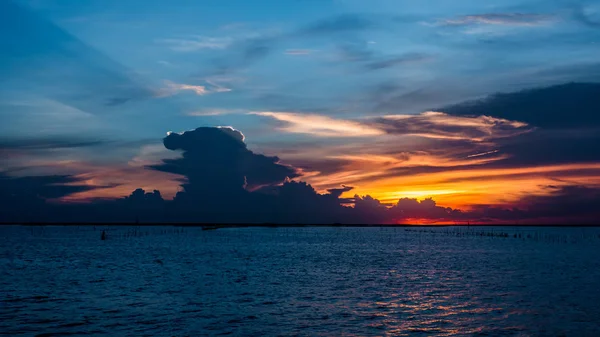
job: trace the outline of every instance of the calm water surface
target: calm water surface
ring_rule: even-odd
[[[321,336],[600,336],[600,230],[575,228],[519,229],[522,238],[514,238],[515,228],[482,229],[511,233],[508,238],[457,234],[455,228],[440,228],[423,232],[392,228],[238,228],[203,231],[199,228],[155,227],[38,227],[0,226],[0,334],[15,336],[19,335],[196,336],[214,335]],[[99,240],[102,228],[109,234],[106,241]]]

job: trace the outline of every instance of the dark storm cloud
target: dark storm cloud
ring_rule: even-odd
[[[91,186],[83,185],[81,179],[73,176],[65,175],[37,176],[12,177],[0,172],[0,192],[3,197],[16,196],[20,198],[37,198],[52,199],[64,197],[74,193],[95,189],[97,187]]]
[[[582,217],[595,216],[596,220],[600,219],[600,189],[583,186],[572,185],[563,187],[548,186],[547,188],[553,191],[551,194],[543,196],[528,196],[523,198],[521,202],[527,205],[527,214],[531,217],[563,217],[578,216]]]
[[[339,197],[344,193],[350,191],[354,189],[352,186],[343,186],[340,188],[336,188],[328,189],[327,192],[333,196],[338,197]]]
[[[522,121],[538,127],[556,129],[579,128],[591,128],[600,127],[600,116],[597,112],[600,107],[600,83],[570,83],[545,88],[531,89],[513,93],[506,93],[496,94],[482,100],[464,103],[435,110],[445,112],[449,114],[465,116],[474,115],[485,115]]]
[[[162,164],[151,166],[150,169],[179,174],[185,178],[182,191],[172,200],[164,200],[159,191],[147,192],[139,188],[124,198],[111,201],[95,201],[89,204],[54,204],[45,201],[100,187],[87,186],[77,177],[67,176],[12,177],[0,173],[0,195],[3,206],[0,213],[0,222],[49,221],[161,221],[225,223],[402,223],[425,220],[429,222],[458,221],[510,222],[524,220],[531,222],[553,219],[564,222],[591,221],[600,215],[600,189],[581,186],[547,186],[545,196],[524,196],[514,208],[480,205],[468,211],[439,206],[433,199],[420,200],[403,198],[392,205],[385,205],[369,196],[356,196],[347,199],[339,197],[352,189],[351,185],[331,188],[324,194],[317,193],[309,183],[288,180],[299,175],[294,168],[280,164],[278,158],[254,153],[247,148],[243,134],[231,128],[209,128],[205,127],[182,133],[171,133],[162,141],[167,149],[183,152],[179,159],[165,159]],[[423,167],[423,172],[432,172],[441,168]],[[253,193],[247,188],[249,184],[258,187]],[[354,207],[344,206],[354,202]]]
[[[182,158],[163,160],[162,164],[152,166],[151,168],[160,171],[178,174],[187,177],[187,182],[183,186],[186,192],[197,193],[223,191],[223,193],[238,192],[245,187],[254,187],[281,183],[287,178],[293,178],[298,177],[298,173],[292,168],[279,163],[279,158],[256,154],[248,150],[241,132],[228,127],[218,128],[203,127],[180,134],[171,132],[164,140],[165,147],[170,150],[182,150]]]
[[[545,88],[533,89],[512,93],[496,94],[482,100],[468,102],[440,109],[448,114],[460,116],[483,115],[509,119],[515,118],[537,128],[537,131],[498,141],[498,150],[512,156],[503,162],[504,165],[527,164],[543,164],[600,161],[600,113],[600,84],[592,83],[571,83]]]
[[[9,0],[0,1],[0,12],[2,16],[0,23],[0,41],[3,45],[0,49],[0,58],[3,77],[0,81],[11,81],[40,91],[65,104],[93,112],[99,112],[102,107],[120,105],[130,100],[153,96],[152,92],[131,78],[126,69],[98,51],[56,25],[40,17],[26,8]],[[60,87],[55,87],[55,82],[58,77],[61,83]]]
[[[463,214],[467,217],[473,219],[477,218],[488,221],[500,220],[516,223],[520,221],[536,222],[536,220],[545,222],[552,221],[558,223],[574,223],[579,224],[586,223],[597,224],[598,219],[600,219],[600,189],[576,185],[569,185],[565,186],[547,186],[546,188],[550,193],[539,196],[526,196],[520,200],[520,206],[517,208],[505,208],[483,205],[474,207],[472,211]]]
[[[441,220],[464,219],[465,215],[459,210],[453,209],[449,207],[439,207],[433,199],[429,198],[419,201],[416,199],[406,198],[398,199],[398,202],[387,211],[392,219],[396,222],[409,219],[424,219]]]

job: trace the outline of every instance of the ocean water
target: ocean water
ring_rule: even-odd
[[[124,336],[454,336],[600,336],[600,228],[414,228],[233,228],[204,231],[199,228],[157,227],[44,227],[0,226],[0,334],[12,336],[91,335]],[[107,231],[107,240],[99,240],[103,229]]]

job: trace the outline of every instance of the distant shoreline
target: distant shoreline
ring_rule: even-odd
[[[262,228],[288,228],[311,227],[371,227],[375,228],[392,227],[398,227],[402,228],[409,227],[600,227],[600,224],[336,224],[298,224],[240,223],[227,224],[199,223],[142,222],[79,222],[75,223],[63,222],[49,222],[9,223],[0,222],[0,226],[134,226],[151,227],[155,226],[176,227],[204,227],[227,228],[247,228],[251,227]]]

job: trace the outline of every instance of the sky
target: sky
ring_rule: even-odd
[[[363,210],[361,221],[437,223],[462,221],[485,222],[573,222],[598,220],[600,199],[600,4],[594,1],[356,0],[143,0],[7,0],[0,2],[0,184],[4,184],[3,204],[30,207],[41,202],[68,213],[64,205],[98,204],[140,196],[134,190],[152,191],[159,190],[161,200],[175,204],[187,198],[190,208],[207,201],[201,194],[223,201],[215,207],[239,214],[234,220],[270,221],[249,215],[239,202],[275,207],[265,196],[282,199],[289,187],[289,205],[306,202],[296,192],[330,203],[332,207],[318,211],[329,221],[350,219],[331,215]],[[4,218],[9,222],[17,211],[4,211]],[[202,219],[202,215],[187,210],[190,219]],[[214,221],[229,219],[215,213]]]

